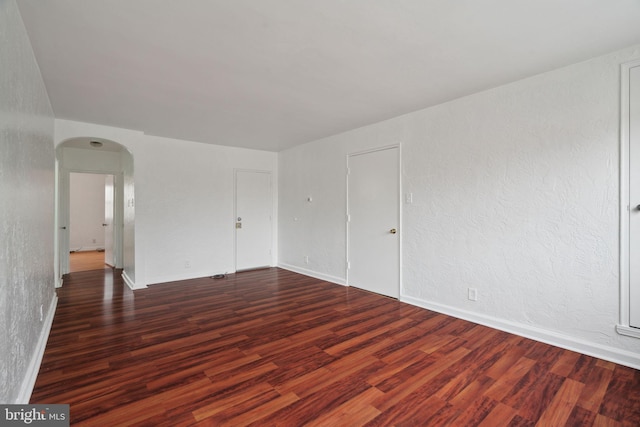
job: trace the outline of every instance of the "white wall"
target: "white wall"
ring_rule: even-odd
[[[55,306],[53,255],[54,182],[53,115],[46,91],[15,1],[1,1],[0,7],[0,111],[0,271],[0,403],[27,403],[36,377]],[[43,318],[39,318],[42,306]]]
[[[105,217],[105,175],[99,174],[71,173],[70,178],[70,220],[69,224],[70,244],[70,250],[77,251],[95,250],[99,248],[104,248],[104,229],[103,224]]]
[[[150,136],[136,131],[56,119],[56,141],[60,142],[70,138],[87,136],[108,139],[124,145],[133,155],[135,196],[135,279],[129,271],[125,262],[125,272],[135,283],[135,287],[142,287],[148,284],[208,276],[220,273],[231,272],[235,270],[234,245],[234,169],[254,169],[271,171],[277,180],[277,153],[235,148]],[[277,222],[274,221],[273,236],[277,235]],[[275,184],[274,200],[277,200],[277,181]],[[127,203],[127,186],[125,182],[125,206]],[[277,242],[274,242],[273,253],[277,254]],[[191,267],[185,268],[185,261],[189,261]],[[129,250],[125,240],[125,253]]]
[[[401,143],[403,193],[413,193],[413,204],[403,204],[403,277],[402,300],[640,368],[640,340],[619,335],[614,330],[619,318],[618,204],[619,200],[619,119],[620,63],[640,57],[640,46],[615,53],[281,152],[280,157],[280,262],[284,267],[345,283],[345,184],[346,154],[360,149]],[[467,288],[478,288],[478,302],[467,300]],[[303,201],[308,193],[315,197],[312,205]],[[310,254],[310,265],[303,264],[302,254]]]

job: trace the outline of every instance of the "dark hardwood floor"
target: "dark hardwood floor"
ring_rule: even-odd
[[[123,283],[116,269],[72,273],[58,291],[59,303],[31,403],[70,403],[72,425],[118,426],[131,425],[162,426],[200,425],[313,426],[436,426],[445,425],[468,426],[640,426],[640,371],[425,310],[357,289],[339,286],[279,269],[243,272],[218,280],[208,278],[158,285],[133,293]]]

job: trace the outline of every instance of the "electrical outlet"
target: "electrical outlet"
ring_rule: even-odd
[[[191,261],[187,260],[184,263],[184,268],[187,268],[185,269],[191,268]]]
[[[39,314],[40,320],[42,323],[43,319],[43,304],[41,304],[39,310]]]
[[[476,288],[468,288],[468,299],[472,301],[477,301],[478,293]]]
[[[309,264],[309,256],[305,256],[304,259],[305,264]]]

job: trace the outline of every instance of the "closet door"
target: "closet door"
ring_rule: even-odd
[[[622,118],[628,121],[629,155],[629,280],[629,326],[640,328],[640,65],[629,68],[629,113],[628,118]]]

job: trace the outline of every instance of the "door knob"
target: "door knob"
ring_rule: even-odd
[[[390,231],[391,234],[396,234],[397,232],[398,231],[394,228],[393,227]]]

